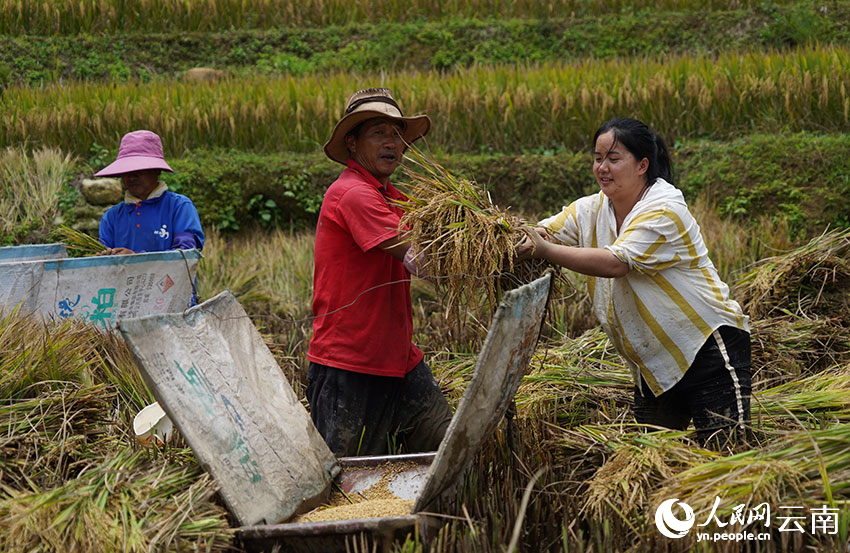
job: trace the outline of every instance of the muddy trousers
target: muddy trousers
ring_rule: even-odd
[[[306,394],[310,407],[312,420],[333,453],[339,457],[351,456],[384,455],[390,453],[436,451],[452,418],[452,411],[433,377],[430,367],[423,360],[403,378],[376,376],[310,363],[308,370],[308,385]]]
[[[750,417],[751,382],[751,346],[749,333],[729,326],[722,326],[708,338],[681,380],[670,389],[657,397],[653,395],[645,381],[641,378],[642,390],[635,387],[634,396],[634,413],[636,422],[685,431],[692,419],[696,429],[698,440],[705,445],[718,449],[747,440]]]

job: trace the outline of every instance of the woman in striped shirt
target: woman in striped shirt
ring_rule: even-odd
[[[692,420],[700,440],[720,448],[743,435],[749,422],[751,383],[749,322],[710,260],[698,225],[689,211],[680,190],[673,186],[670,155],[662,139],[642,122],[621,117],[602,124],[593,140],[593,172],[602,191],[575,201],[559,213],[544,219],[517,251],[520,258],[538,257],[588,276],[588,287],[595,313],[608,336],[630,368],[635,382],[634,415],[640,423],[685,430]]]

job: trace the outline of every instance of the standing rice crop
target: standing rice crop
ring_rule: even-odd
[[[170,30],[188,32],[228,30],[234,28],[306,27],[348,24],[352,21],[401,22],[423,18],[478,17],[482,14],[500,14],[504,18],[527,17],[545,18],[571,14],[596,15],[619,12],[626,9],[681,10],[695,11],[733,9],[759,3],[752,0],[673,0],[607,1],[555,0],[543,3],[530,0],[471,0],[457,1],[414,0],[402,3],[392,0],[150,0],[129,3],[119,0],[0,0],[0,35],[31,34],[77,34],[86,29],[97,29],[101,32],[161,32]]]
[[[74,162],[71,156],[51,147],[43,147],[30,153],[22,147],[8,147],[0,153],[0,238],[36,230],[46,230],[58,213],[58,204],[61,188],[70,175]]]
[[[583,152],[600,122],[624,113],[650,123],[669,141],[707,136],[722,139],[752,132],[845,131],[850,120],[850,48],[832,44],[777,51],[598,60],[474,67],[451,72],[419,71],[360,75],[359,82],[377,82],[392,89],[409,110],[428,113],[435,123],[428,139],[437,148],[459,152],[494,151],[516,153],[548,146]],[[137,83],[119,84],[71,83],[35,88],[7,87],[0,100],[0,147],[27,142],[85,155],[94,142],[115,149],[128,128],[149,128],[161,134],[166,153],[199,148],[223,147],[257,151],[281,150],[313,153],[326,139],[353,88],[350,72],[316,75],[230,79],[211,84],[164,81],[154,87]]]

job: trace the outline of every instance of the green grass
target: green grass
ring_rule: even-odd
[[[551,62],[585,58],[606,59],[636,55],[709,54],[732,50],[745,51],[792,47],[809,43],[846,44],[850,39],[850,32],[842,22],[850,18],[850,1],[833,2],[825,14],[814,3],[798,2],[776,6],[762,2],[720,11],[652,11],[652,25],[647,25],[646,11],[619,12],[616,16],[592,14],[571,16],[563,11],[553,17],[533,18],[533,14],[519,13],[516,19],[501,19],[485,11],[469,19],[456,17],[440,21],[415,18],[401,23],[393,21],[359,22],[309,28],[285,22],[286,27],[251,29],[236,27],[207,32],[176,30],[165,32],[159,26],[147,34],[139,29],[82,35],[27,35],[0,38],[0,85],[21,84],[36,86],[60,80],[147,81],[170,78],[185,70],[196,66],[213,67],[240,78],[261,74],[297,75],[317,72],[350,71],[365,72],[446,69],[504,63]]]
[[[850,159],[845,155],[850,145],[848,135],[799,133],[779,135],[753,134],[729,141],[687,140],[677,143],[673,153],[676,182],[702,223],[703,233],[713,252],[719,247],[731,254],[713,256],[722,275],[729,277],[746,266],[744,260],[772,255],[796,241],[815,236],[828,227],[847,227],[850,208]],[[205,228],[233,232],[243,228],[310,230],[314,227],[324,190],[338,175],[342,167],[320,154],[266,153],[195,149],[179,159],[166,155],[176,172],[163,176],[171,189],[193,198]],[[587,153],[550,152],[520,155],[440,155],[440,162],[459,178],[474,179],[486,187],[495,204],[532,220],[552,214],[573,199],[596,191]],[[68,222],[82,218],[92,210],[78,199],[65,203],[71,181],[87,177],[114,158],[115,152],[96,153],[96,160],[64,164],[64,186],[56,187],[61,181],[42,182],[31,171],[36,158],[16,149],[17,155],[5,167],[16,176],[5,200],[7,208],[0,240],[11,244],[29,236],[31,241],[49,241],[54,235],[54,216],[60,211]],[[745,223],[768,230],[759,234],[731,232],[727,225]],[[408,179],[399,170],[394,181],[404,187]]]
[[[726,242],[726,248],[739,250],[729,267],[720,266],[722,274],[730,274],[744,265],[736,260],[761,258],[787,246],[782,240],[789,234],[801,239],[821,233],[825,227],[850,226],[850,158],[845,154],[850,148],[850,136],[843,134],[792,133],[769,135],[755,133],[725,141],[700,139],[679,141],[673,150],[676,182],[690,203],[699,201],[704,234]],[[338,175],[342,167],[319,153],[299,154],[196,150],[181,158],[169,158],[176,172],[165,177],[169,187],[194,199],[204,224],[231,231],[257,220],[262,226],[307,229],[314,227],[324,190]],[[495,204],[531,219],[550,215],[575,198],[598,190],[590,171],[589,146],[578,152],[554,151],[513,155],[485,154],[481,155],[447,154],[438,156],[440,163],[460,178],[473,179],[487,188]],[[763,244],[747,232],[737,236],[721,228],[718,217],[739,222],[748,221],[773,228],[775,239]],[[408,179],[398,170],[392,181],[404,184]],[[267,210],[268,223],[260,217],[263,209]],[[273,208],[263,207],[269,199],[275,203]]]

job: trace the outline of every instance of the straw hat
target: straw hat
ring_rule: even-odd
[[[336,125],[330,138],[324,146],[324,151],[329,158],[345,165],[350,156],[345,141],[345,136],[358,125],[369,118],[384,117],[403,122],[404,129],[402,136],[406,143],[410,144],[428,133],[431,125],[430,118],[426,115],[404,117],[390,90],[386,88],[368,88],[356,92],[349,98],[344,115]]]
[[[138,130],[125,134],[122,138],[116,160],[105,168],[97,172],[94,176],[116,176],[135,171],[150,169],[156,169],[173,172],[164,159],[162,144],[160,138],[157,134],[147,130]]]

